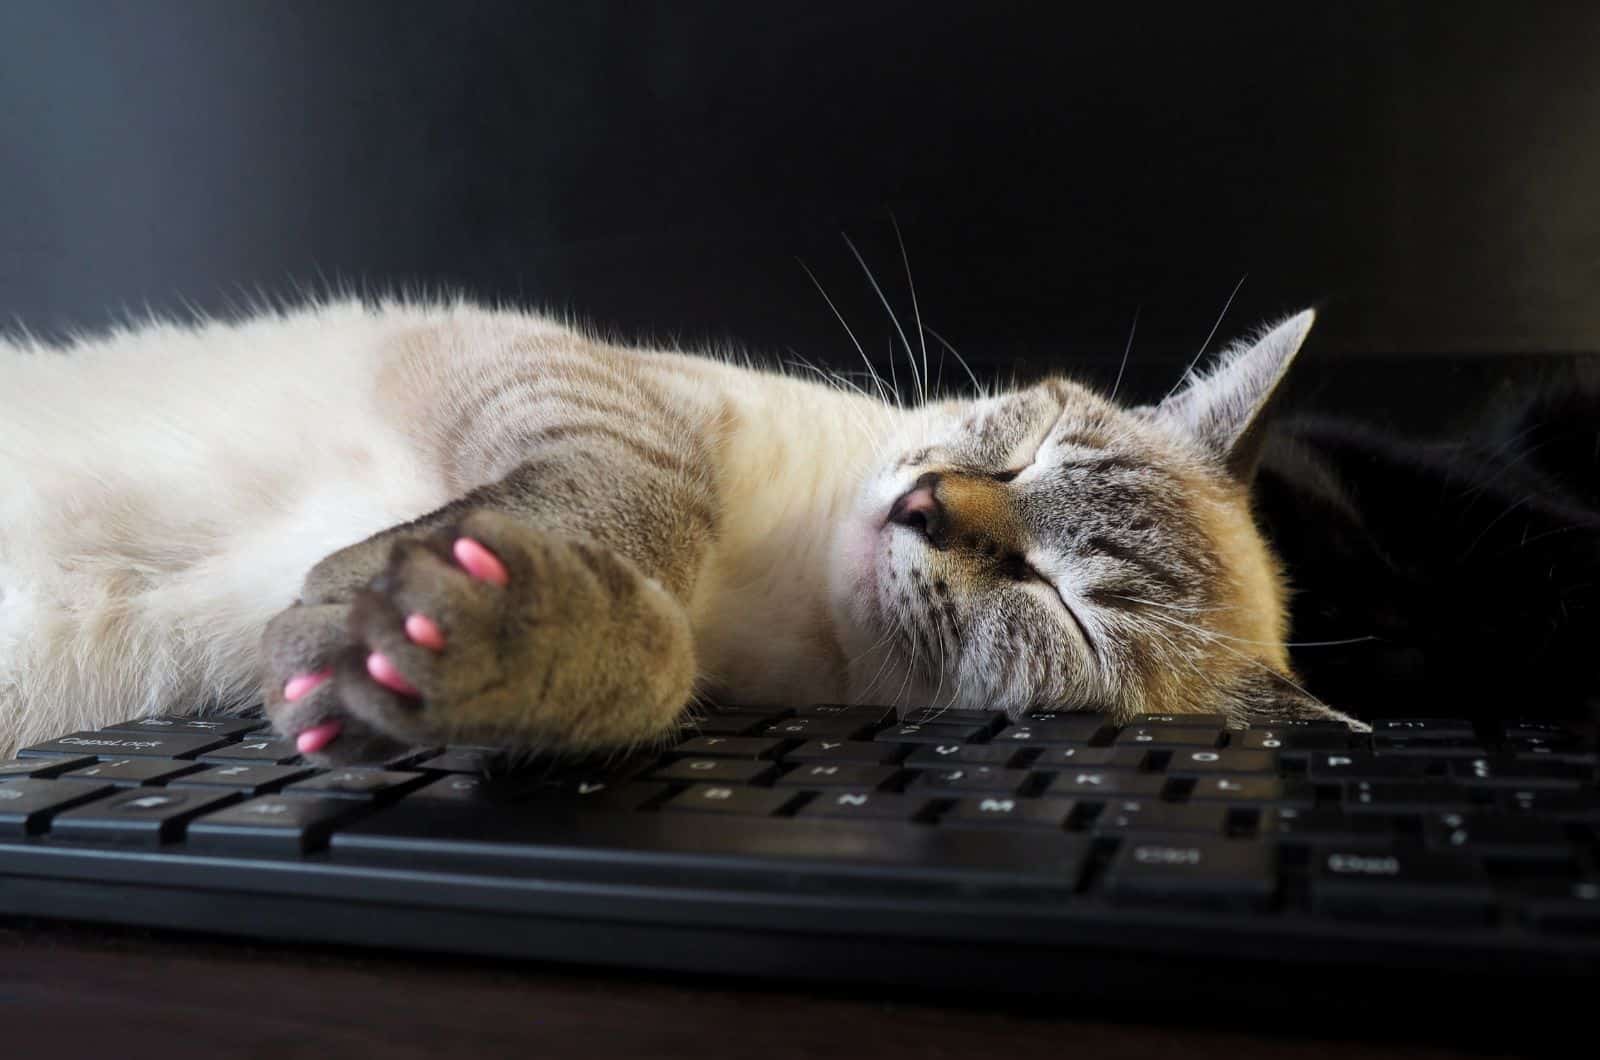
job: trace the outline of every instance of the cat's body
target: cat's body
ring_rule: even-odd
[[[452,439],[439,418],[478,399],[477,384],[507,368],[562,389],[563,367],[620,355],[553,323],[522,315],[393,306],[378,314],[347,304],[245,326],[158,327],[59,352],[0,355],[0,392],[11,396],[0,424],[0,482],[6,483],[0,525],[0,687],[6,688],[0,746],[176,706],[252,702],[260,697],[257,651],[265,623],[294,601],[306,572],[327,555],[499,479],[528,453],[496,451],[491,436]],[[760,377],[707,358],[631,353],[627,370],[675,395],[692,429],[717,442],[722,460],[726,512],[694,609],[698,653],[707,687],[732,686],[754,702],[845,697],[827,606],[826,547],[860,482],[826,470],[867,467],[871,446],[900,412],[848,393],[777,376]],[[573,418],[535,391],[500,390],[510,408],[489,413],[527,430]]]
[[[1022,708],[1321,713],[1288,679],[1281,574],[1253,526],[1246,491],[1259,439],[1258,418],[1311,321],[1298,317],[1156,409],[1124,411],[1063,380],[981,401],[936,402],[910,410],[839,388],[689,355],[606,345],[541,317],[471,308],[343,304],[197,329],[157,325],[60,350],[0,349],[0,753],[66,729],[98,727],[132,714],[250,704],[262,694],[286,734],[323,731],[326,754],[348,760],[427,740],[592,747],[647,741],[669,732],[700,693],[755,703],[820,700]],[[464,539],[503,561],[508,584],[479,576],[457,548]],[[406,622],[419,614],[445,631],[428,650]]]

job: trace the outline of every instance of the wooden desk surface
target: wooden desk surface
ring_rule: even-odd
[[[1311,1033],[1261,1032],[1188,1020],[1155,1025],[1113,1022],[1058,1002],[1013,1005],[904,997],[886,1000],[865,989],[855,996],[695,979],[585,971],[537,965],[244,943],[136,931],[0,921],[0,1049],[6,1057],[180,1058],[287,1060],[351,1055],[392,1060],[450,1057],[627,1058],[811,1058],[1056,1060],[1180,1056],[1188,1060],[1230,1060],[1374,1057],[1435,1058],[1467,1054],[1424,1044],[1381,1044],[1390,1032],[1373,1027],[1368,1039],[1336,1040]]]

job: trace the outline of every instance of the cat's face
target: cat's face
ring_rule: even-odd
[[[1311,323],[1309,312],[1225,356],[1221,367],[1157,408],[1123,409],[1070,381],[1052,380],[1002,396],[920,409],[870,478],[841,540],[833,596],[850,660],[851,694],[858,701],[1000,709],[1104,709],[1118,713],[1224,713],[1236,718],[1323,715],[1287,678],[1285,594],[1279,569],[1251,520],[1248,487],[1260,414]]]

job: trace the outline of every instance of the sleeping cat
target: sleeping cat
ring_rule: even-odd
[[[1298,688],[1287,657],[1285,577],[1252,519],[1250,492],[1268,407],[1313,321],[1306,311],[1235,347],[1156,406],[1125,408],[1062,378],[991,396],[906,407],[857,392],[680,353],[613,346],[538,316],[471,307],[348,303],[195,328],[158,324],[61,349],[0,348],[0,751],[133,715],[264,703],[276,728],[318,762],[378,761],[412,745],[452,743],[585,750],[649,743],[671,734],[703,696],[751,704],[827,701],[1022,711],[1037,708],[1222,713],[1233,719],[1344,718]]]

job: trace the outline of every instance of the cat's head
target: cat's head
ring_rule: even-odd
[[[1345,717],[1330,711],[1294,685],[1286,651],[1287,611],[1283,572],[1253,522],[1249,493],[1267,408],[1314,319],[1309,310],[1228,351],[1159,405],[1125,409],[1077,383],[1057,378],[993,398],[931,405],[914,413],[873,472],[843,533],[831,594],[850,663],[851,695],[859,701],[1006,709],[1102,709],[1118,713],[1222,713],[1234,719]]]

